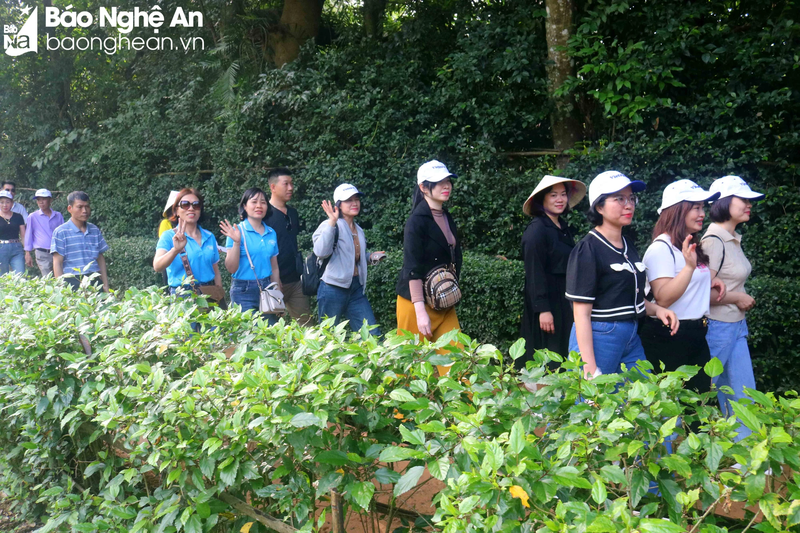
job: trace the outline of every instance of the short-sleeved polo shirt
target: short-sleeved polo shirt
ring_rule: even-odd
[[[239,267],[232,277],[239,280],[256,280],[256,272],[259,279],[267,278],[272,275],[271,258],[279,254],[276,231],[268,225],[263,224],[264,231],[263,235],[258,233],[246,219],[243,223],[239,224],[239,228],[242,233],[242,240],[239,245],[240,249]],[[246,254],[244,239],[247,239],[247,247],[255,269],[254,273]],[[227,237],[226,248],[232,248],[234,244],[233,238]]]
[[[565,297],[570,301],[588,303],[592,304],[591,320],[602,322],[612,322],[638,319],[645,313],[644,290],[646,280],[645,273],[646,267],[641,261],[635,248],[623,237],[623,249],[617,248],[598,232],[592,229],[571,252],[567,268]]]
[[[50,253],[57,253],[63,257],[63,274],[83,274],[99,272],[99,266],[97,262],[97,256],[110,249],[101,232],[95,224],[87,223],[86,231],[82,232],[71,220],[53,230]]]
[[[727,292],[741,292],[746,293],[745,284],[752,270],[751,264],[743,252],[741,245],[742,236],[738,233],[731,234],[719,224],[711,223],[708,228],[702,240],[703,249],[709,257],[709,265],[712,270],[718,270],[717,275],[725,284]],[[725,304],[721,305],[711,305],[708,318],[724,322],[737,322],[745,319],[745,312],[741,311],[735,304]]]
[[[710,271],[707,265],[698,264],[685,291],[669,308],[674,311],[679,320],[694,320],[702,318],[709,313],[710,301],[711,280]],[[650,283],[657,279],[667,278],[671,279],[676,277],[682,270],[686,264],[682,251],[674,246],[668,234],[662,234],[647,248],[643,261],[647,268],[646,274]]]
[[[187,242],[184,251],[188,258],[196,282],[205,283],[213,281],[215,277],[214,264],[218,263],[220,258],[216,240],[212,233],[198,226],[201,234],[201,242],[197,243],[190,235],[186,234]],[[172,287],[182,286],[187,276],[179,253],[167,267],[168,284]],[[172,240],[175,234],[175,230],[171,229],[164,232],[158,240],[157,249],[170,250],[174,247]]]

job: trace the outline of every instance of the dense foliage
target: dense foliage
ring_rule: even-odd
[[[184,531],[188,533],[238,531],[253,520],[230,506],[245,499],[263,511],[303,531],[317,531],[321,525],[313,516],[318,501],[335,488],[342,492],[352,512],[394,514],[419,485],[424,471],[445,484],[434,501],[435,515],[419,517],[415,525],[445,532],[494,531],[558,531],[589,526],[594,531],[638,531],[658,533],[743,531],[749,520],[720,522],[711,511],[719,502],[746,501],[765,514],[759,531],[796,531],[800,522],[799,478],[782,479],[787,491],[768,491],[769,469],[778,474],[784,464],[800,470],[800,402],[792,392],[781,398],[750,390],[754,403],[734,406],[739,416],[755,433],[739,444],[732,443],[736,420],[721,418],[717,409],[681,384],[700,369],[691,366],[663,376],[633,372],[583,382],[575,359],[562,363],[566,372],[550,375],[543,364],[553,355],[539,352],[537,362],[518,375],[497,350],[458,333],[433,345],[391,335],[382,343],[365,331],[349,335],[344,328],[269,327],[235,311],[199,315],[196,301],[168,299],[158,291],[133,289],[117,298],[90,289],[79,295],[51,281],[21,281],[0,279],[4,327],[0,344],[0,486],[46,522],[41,531]],[[664,443],[675,433],[683,438],[677,453],[667,454]],[[538,381],[547,385],[532,395],[519,385]],[[448,375],[439,377],[433,365],[454,362]],[[705,368],[713,376],[722,370],[716,359]],[[204,324],[201,334],[191,334],[192,320]],[[509,349],[512,358],[524,351],[519,343]],[[447,345],[451,339],[463,343],[463,349]],[[448,356],[436,355],[435,348],[446,348]],[[697,422],[697,434],[687,428]]]

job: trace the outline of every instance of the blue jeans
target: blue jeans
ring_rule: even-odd
[[[734,414],[729,403],[746,397],[744,391],[745,386],[752,389],[756,387],[751,359],[747,341],[748,331],[746,319],[731,323],[709,319],[706,337],[711,356],[719,359],[723,365],[723,373],[711,380],[717,387],[728,386],[732,388],[734,392],[732,396],[719,391],[718,396],[720,408],[724,415],[729,417]],[[739,422],[737,442],[753,433],[750,429]]]
[[[266,288],[271,282],[269,278],[263,278],[257,283],[255,280],[244,280],[232,279],[230,291],[231,302],[240,305],[243,312],[250,310],[254,310],[258,315],[260,308],[260,290],[258,284],[259,282],[262,288]],[[272,325],[278,322],[278,316],[274,314],[263,314],[264,319],[267,320],[268,324]]]
[[[375,326],[371,328],[371,334],[378,336],[382,335],[378,326],[374,314],[361,285],[358,277],[354,277],[349,288],[343,288],[327,284],[321,281],[317,292],[319,320],[322,321],[324,317],[334,317],[337,323],[343,318],[348,319],[351,330],[359,332],[365,319],[369,326]]]
[[[0,275],[7,273],[10,271],[15,272],[23,275],[25,271],[25,258],[23,246],[21,243],[5,243],[0,245]]]
[[[638,322],[634,320],[607,322],[592,321],[592,335],[596,366],[600,369],[603,374],[612,374],[620,372],[622,362],[629,369],[646,358],[640,339],[637,333]],[[573,323],[569,343],[569,350],[579,352],[575,327]]]

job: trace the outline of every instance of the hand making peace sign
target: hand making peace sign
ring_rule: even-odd
[[[182,253],[185,249],[187,243],[187,239],[185,235],[185,221],[180,217],[177,227],[175,229],[175,233],[172,240],[174,248],[178,254]]]

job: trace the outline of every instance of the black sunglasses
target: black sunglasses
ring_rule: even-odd
[[[190,202],[185,200],[178,203],[178,207],[179,207],[185,210],[189,210],[190,207],[194,208],[195,210],[199,210],[201,205],[199,201]]]
[[[290,232],[292,231],[292,223],[291,218],[288,214],[284,214],[286,222],[286,230]]]

